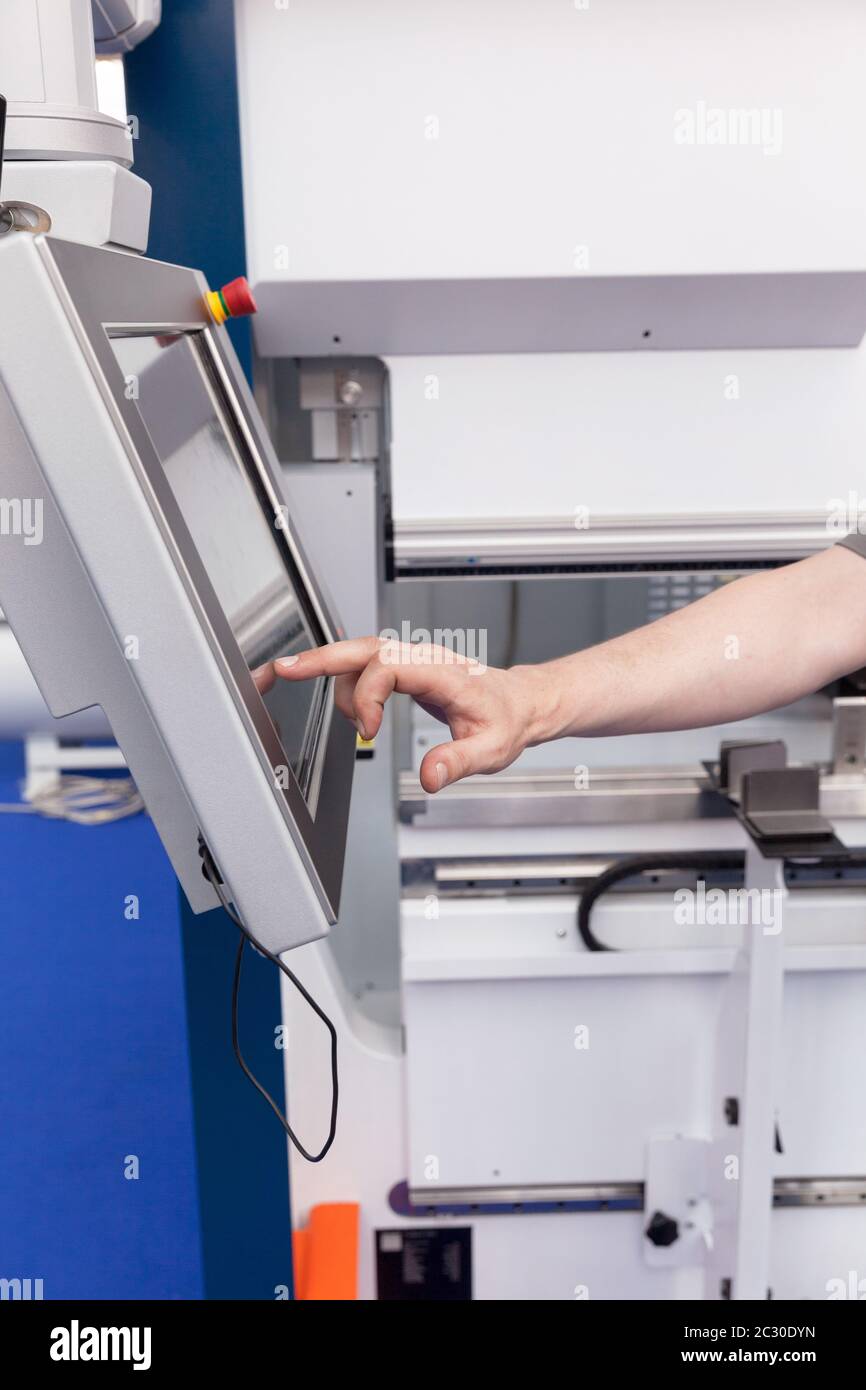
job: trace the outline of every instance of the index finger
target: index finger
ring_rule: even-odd
[[[310,649],[289,657],[275,659],[274,666],[279,676],[289,679],[308,679],[320,676],[333,676],[360,672],[380,650],[381,642],[378,637],[345,640]]]

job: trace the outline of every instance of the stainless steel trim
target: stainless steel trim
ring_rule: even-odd
[[[401,772],[399,788],[401,821],[427,828],[485,827],[635,823],[725,818],[734,814],[723,798],[713,791],[708,773],[700,764],[676,767],[593,769],[589,787],[576,787],[573,772],[523,773],[508,770],[488,777],[470,777],[429,797],[414,772]],[[866,774],[834,774],[825,770],[821,774],[821,811],[830,819],[866,817]]]
[[[586,1183],[513,1187],[500,1187],[492,1186],[459,1188],[409,1189],[409,1197],[413,1205],[424,1206],[480,1205],[496,1204],[503,1205],[520,1205],[530,1203],[597,1202],[616,1201],[643,1201],[644,1182],[613,1182],[609,1183]]]
[[[589,880],[596,878],[610,866],[612,860],[548,859],[539,857],[535,859],[494,859],[450,860],[436,861],[432,869],[436,884],[460,883],[470,880],[481,882],[499,881],[504,878],[512,879]]]
[[[644,1202],[644,1182],[622,1182],[502,1187],[409,1188],[409,1198],[413,1205],[422,1207],[505,1205],[521,1206],[533,1203],[557,1204],[566,1203]],[[866,1206],[866,1176],[852,1177],[777,1178],[774,1182],[773,1203],[775,1207],[788,1206],[810,1207],[827,1206]]]
[[[680,768],[594,770],[589,787],[576,788],[573,771],[528,774],[509,771],[490,777],[473,777],[452,785],[429,797],[413,772],[400,773],[400,815],[403,822],[422,824],[425,828],[568,825],[707,818],[731,814],[720,797],[712,793],[706,772],[698,765]]]
[[[524,520],[494,518],[426,520],[402,519],[394,522],[393,559],[397,579],[447,577],[449,571],[462,574],[580,572],[597,574],[649,568],[656,572],[686,568],[737,570],[788,561],[816,553],[844,535],[831,529],[828,515],[807,513],[742,515],[723,514],[592,517],[584,528],[572,517],[540,517]]]
[[[777,1178],[774,1182],[774,1206],[866,1206],[866,1176],[853,1177]]]
[[[617,860],[613,857],[606,858],[575,856],[570,860],[541,854],[533,858],[516,859],[505,856],[491,856],[482,859],[436,858],[403,858],[401,897],[405,900],[425,898],[432,892],[449,900],[548,895],[553,894],[573,896],[581,893]],[[694,884],[695,873],[686,870],[669,869],[635,877],[615,885],[618,893],[657,891],[667,892]],[[738,870],[711,871],[706,876],[710,883],[739,882],[742,875]]]

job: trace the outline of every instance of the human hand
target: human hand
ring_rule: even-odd
[[[421,764],[420,775],[423,788],[430,793],[471,774],[496,772],[508,766],[528,746],[545,738],[553,681],[543,667],[524,666],[505,670],[488,667],[434,644],[410,644],[372,637],[334,643],[273,662],[277,677],[294,681],[334,675],[336,706],[355,724],[364,739],[372,739],[379,731],[386,701],[395,692],[408,694],[450,729],[452,738],[428,751]]]

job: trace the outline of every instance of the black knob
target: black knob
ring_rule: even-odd
[[[678,1223],[675,1219],[660,1211],[655,1211],[650,1219],[645,1232],[646,1237],[657,1247],[667,1247],[673,1244],[679,1237],[679,1228]]]

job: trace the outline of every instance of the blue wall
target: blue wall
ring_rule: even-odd
[[[0,814],[3,952],[0,988],[0,1277],[43,1279],[45,1298],[199,1298],[204,1291],[177,884],[151,823],[144,815],[102,827],[83,827],[30,814]],[[0,803],[15,803],[24,769],[21,745],[0,743]],[[127,920],[124,901],[132,893],[140,899],[140,919]],[[139,1177],[127,1178],[129,1155],[138,1159]]]
[[[232,0],[171,0],[163,6],[163,20],[154,34],[125,60],[128,111],[137,118],[138,137],[134,146],[134,171],[152,185],[153,201],[148,256],[201,268],[214,289],[246,272]],[[250,325],[242,320],[228,323],[228,334],[248,371],[250,362]]]

